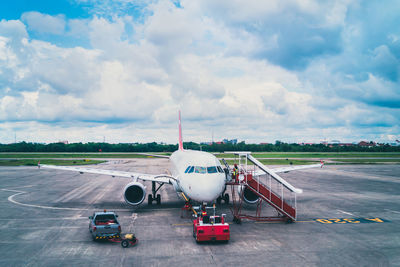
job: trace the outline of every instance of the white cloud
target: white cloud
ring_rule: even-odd
[[[31,31],[42,34],[65,34],[71,37],[88,40],[89,47],[63,47],[50,40],[38,40],[28,35],[22,21],[0,21],[0,142],[12,142],[15,130],[28,141],[102,141],[104,134],[110,142],[159,141],[176,143],[176,124],[177,110],[182,109],[185,140],[203,141],[211,139],[211,132],[218,138],[238,138],[253,142],[281,140],[286,141],[319,141],[325,138],[352,142],[361,138],[382,138],[398,130],[400,113],[395,104],[400,98],[395,89],[398,83],[386,80],[383,71],[385,66],[388,70],[399,61],[391,45],[377,45],[361,56],[351,57],[356,52],[350,42],[364,33],[359,25],[346,23],[346,14],[352,3],[348,1],[322,3],[314,1],[270,1],[266,3],[233,1],[205,2],[182,1],[180,9],[167,0],[146,5],[146,17],[142,21],[118,8],[111,7],[109,16],[100,16],[101,12],[88,19],[68,19],[63,16],[52,16],[35,12],[26,13],[21,17]],[[304,68],[294,71],[259,53],[264,51],[281,53],[291,61],[291,52],[296,58],[296,48],[303,49]],[[345,47],[341,53],[315,53],[331,37],[333,27],[335,37],[343,38]],[[360,65],[368,66],[366,79],[359,79],[354,69],[361,69]],[[290,47],[294,35],[303,46]],[[119,1],[118,6],[132,4],[132,1]],[[386,40],[396,43],[393,32]],[[293,16],[292,24],[281,22]],[[323,10],[329,11],[325,17]],[[98,1],[88,0],[92,4]]]
[[[22,13],[21,20],[27,24],[29,29],[36,32],[43,34],[53,34],[60,35],[64,33],[66,24],[64,15],[51,16],[51,15],[44,14],[34,11],[29,12]]]

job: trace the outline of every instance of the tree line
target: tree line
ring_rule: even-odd
[[[276,141],[275,144],[247,144],[243,141],[236,144],[219,144],[215,143],[208,145],[200,144],[193,142],[184,142],[184,149],[200,150],[210,152],[239,151],[266,152],[400,152],[400,146],[391,146],[387,144],[372,146],[360,146],[356,145],[348,146],[316,144],[308,145],[302,145],[294,143],[287,143]],[[22,142],[10,144],[0,144],[0,152],[172,152],[178,149],[178,144],[160,144],[155,142],[147,143],[126,143],[114,144],[89,142],[91,143],[70,143],[72,144],[56,143],[45,144],[37,143]]]

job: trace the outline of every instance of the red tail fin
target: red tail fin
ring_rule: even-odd
[[[183,150],[183,142],[182,135],[181,120],[181,113],[179,110],[179,150]]]

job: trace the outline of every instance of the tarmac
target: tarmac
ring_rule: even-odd
[[[191,218],[181,218],[181,208],[185,203],[178,198],[171,186],[165,185],[161,188],[162,204],[149,206],[146,201],[136,209],[124,203],[123,189],[130,179],[45,169],[39,169],[35,167],[0,167],[0,266],[9,266],[203,266],[207,265],[220,266],[400,266],[400,165],[340,165],[289,172],[281,175],[295,186],[303,189],[304,193],[297,196],[297,209],[298,219],[297,223],[244,221],[240,224],[231,224],[231,240],[227,243],[213,243],[197,244],[192,236]],[[123,232],[133,232],[140,241],[136,246],[124,249],[117,243],[92,241],[88,229],[89,217],[92,213],[104,209],[118,212]],[[158,174],[164,173],[168,167],[168,159],[125,159],[117,160],[91,167]],[[217,213],[226,213],[228,222],[232,222],[231,205],[217,205]],[[264,214],[277,214],[271,207],[263,207]],[[254,212],[254,206],[246,205],[245,210],[250,213]],[[149,192],[152,184],[145,183]]]

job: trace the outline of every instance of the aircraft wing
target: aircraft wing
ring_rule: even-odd
[[[110,170],[90,168],[80,167],[65,166],[61,166],[49,165],[39,164],[38,166],[39,168],[54,169],[71,171],[75,171],[81,173],[81,174],[86,173],[90,173],[104,175],[109,175],[113,177],[123,177],[128,178],[139,179],[145,181],[152,181],[160,183],[165,183],[172,184],[171,180],[177,180],[172,176],[164,174],[155,175],[151,174],[145,174],[141,173],[129,172]]]
[[[319,164],[304,165],[294,166],[283,167],[271,169],[273,172],[277,173],[293,171],[294,170],[298,170],[303,169],[323,167],[324,163],[323,162]],[[260,174],[263,173],[265,172],[260,172]],[[255,173],[258,174],[258,172]]]
[[[145,155],[151,157],[164,158],[168,159],[171,157],[167,155],[154,154],[144,153],[140,153],[140,155]]]

